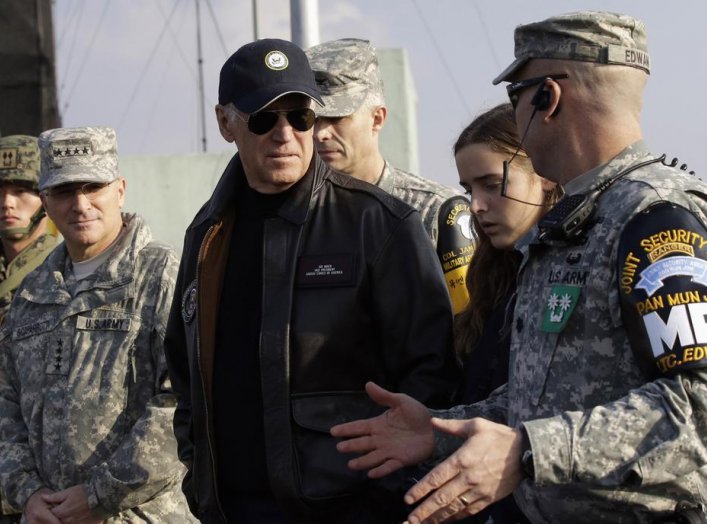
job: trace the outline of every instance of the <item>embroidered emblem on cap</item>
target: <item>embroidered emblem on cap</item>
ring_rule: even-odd
[[[183,319],[185,323],[189,323],[194,317],[197,307],[197,280],[194,279],[187,288],[182,298],[181,309]]]
[[[278,51],[270,51],[265,57],[265,63],[268,68],[278,71],[283,70],[287,68],[289,63],[288,59],[282,52]]]
[[[60,140],[53,143],[51,148],[53,162],[56,167],[60,167],[62,165],[68,160],[70,161],[74,159],[83,158],[93,155],[93,148],[90,140]]]
[[[4,148],[0,150],[0,160],[1,158],[0,168],[4,169],[17,167],[17,156],[18,152],[17,148]]]

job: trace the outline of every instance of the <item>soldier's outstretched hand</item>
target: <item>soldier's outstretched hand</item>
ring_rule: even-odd
[[[411,505],[422,501],[408,517],[409,524],[432,524],[458,519],[464,516],[475,514],[488,505],[510,494],[523,479],[520,456],[523,439],[519,430],[480,418],[465,420],[446,420],[434,418],[431,422],[435,429],[466,439],[462,446],[445,460],[439,464],[409,490],[405,497],[405,502]]]
[[[366,392],[375,403],[390,408],[380,415],[372,418],[353,421],[332,427],[330,431],[332,436],[346,439],[337,444],[338,451],[345,453],[361,453],[362,455],[349,461],[348,466],[355,470],[368,470],[369,478],[380,478],[402,467],[416,464],[430,457],[434,447],[434,436],[428,409],[421,403],[405,394],[391,392],[369,381],[366,385]]]

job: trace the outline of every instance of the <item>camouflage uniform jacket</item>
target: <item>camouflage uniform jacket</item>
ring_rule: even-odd
[[[386,162],[381,176],[377,184],[381,189],[405,202],[420,213],[426,232],[436,246],[437,242],[439,222],[438,217],[440,208],[445,201],[455,196],[465,200],[461,192],[454,189],[396,168]]]
[[[4,255],[0,250],[0,282],[21,270],[29,264],[35,264],[35,267],[44,260],[51,251],[58,243],[58,237],[48,233],[40,236],[18,254],[11,262],[7,263]],[[14,290],[0,297],[0,324],[1,324],[10,306]]]
[[[629,343],[632,333],[625,330],[621,312],[617,252],[622,229],[631,218],[655,202],[672,202],[685,207],[707,225],[707,187],[696,178],[657,162],[625,175],[601,195],[597,208],[598,221],[583,244],[544,244],[538,241],[535,230],[525,237],[524,257],[519,276],[517,302],[513,320],[509,382],[485,401],[469,406],[459,406],[440,414],[447,418],[485,417],[515,427],[524,426],[531,442],[535,472],[534,482],[524,480],[514,495],[524,513],[535,523],[654,522],[655,516],[671,512],[677,501],[704,502],[707,495],[707,389],[704,369],[650,380],[640,370]],[[603,180],[651,157],[643,143],[638,141],[607,163],[570,182],[565,188],[569,194],[583,193]],[[557,286],[580,292],[567,310],[569,317],[561,332],[552,333],[541,329]],[[460,442],[438,435],[436,455],[448,455]]]
[[[55,491],[82,484],[87,488],[89,506],[109,523],[168,522],[192,522],[189,511],[179,489],[184,470],[178,459],[171,424],[176,402],[169,383],[163,353],[163,340],[177,269],[177,259],[168,247],[152,242],[150,231],[138,215],[123,215],[125,230],[111,257],[88,278],[68,286],[64,278],[70,263],[66,248],[61,244],[17,289],[6,323],[0,332],[0,485],[13,506],[22,508],[33,493],[44,486]]]

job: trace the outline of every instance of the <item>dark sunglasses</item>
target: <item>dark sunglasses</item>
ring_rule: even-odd
[[[281,114],[285,117],[290,125],[296,130],[302,132],[307,131],[312,128],[315,122],[315,114],[313,110],[309,108],[299,108],[301,109],[281,110],[265,110],[250,114],[248,117],[244,117],[237,112],[236,113],[247,125],[248,129],[253,133],[257,135],[264,135],[274,128]]]
[[[569,74],[555,74],[551,75],[544,75],[539,77],[535,77],[508,84],[506,87],[509,99],[514,109],[516,108],[519,100],[519,95],[521,91],[527,88],[544,83],[548,79],[556,80],[569,78]]]

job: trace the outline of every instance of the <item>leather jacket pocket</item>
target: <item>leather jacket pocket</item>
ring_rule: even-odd
[[[329,434],[329,429],[334,425],[353,420],[375,416],[383,412],[385,408],[375,405],[363,391],[342,391],[292,395],[291,399],[293,422],[293,443],[300,493],[304,499],[318,500],[349,496],[366,486],[367,478],[366,473],[354,471],[347,467],[347,462],[353,457],[338,452],[335,447],[337,440]]]

